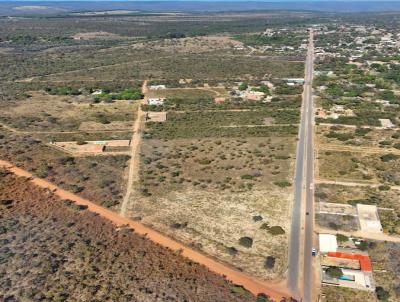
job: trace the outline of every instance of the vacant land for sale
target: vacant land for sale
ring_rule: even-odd
[[[89,13],[37,18],[18,18],[9,22],[0,18],[0,91],[0,157],[31,172],[37,176],[119,213],[135,219],[205,254],[263,280],[283,281],[286,276],[296,141],[299,123],[305,52],[303,43],[307,42],[307,23],[312,14],[288,14],[297,25],[289,27],[272,13],[196,14],[137,14],[127,9],[108,13]],[[203,287],[210,281],[192,282],[189,290],[171,282],[172,290],[167,294],[151,275],[140,282],[124,271],[115,278],[127,280],[117,291],[123,291],[128,298],[131,294],[141,301],[153,300],[246,301],[251,298],[243,288],[215,281],[222,290],[216,294]],[[93,296],[101,300],[114,299],[114,287],[103,281],[110,289],[108,293],[93,277],[89,289]],[[90,258],[91,263],[99,262],[101,267],[92,264],[90,273],[99,276],[103,271],[102,260]],[[82,247],[84,253],[103,254],[103,249],[89,243],[90,248]],[[76,287],[73,277],[67,288],[79,288],[84,299],[88,294],[85,288]],[[96,220],[79,211],[76,225],[81,224],[80,215],[88,221]],[[39,299],[36,293],[26,293],[29,299]],[[139,288],[128,289],[133,278]],[[45,299],[61,299],[45,292]],[[128,262],[126,269],[135,269],[136,265]],[[266,26],[271,27],[269,37],[265,35]],[[73,301],[76,291],[67,291]],[[149,252],[145,249],[138,254],[145,257]],[[190,292],[195,289],[198,295],[193,299]],[[137,260],[137,255],[128,253],[130,257]],[[181,274],[187,283],[186,272]]]
[[[2,276],[0,284],[0,298],[5,301],[36,300],[80,301],[84,300],[141,301],[173,300],[220,301],[254,301],[255,298],[242,288],[229,283],[221,277],[194,263],[138,235],[126,228],[117,228],[110,222],[67,200],[61,200],[48,191],[37,187],[23,178],[18,178],[1,169],[0,174],[0,213],[2,218],[0,224],[1,255],[0,272]]]

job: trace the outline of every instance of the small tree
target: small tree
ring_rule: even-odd
[[[343,276],[343,274],[342,270],[338,267],[330,267],[326,269],[326,273],[329,274],[327,275],[333,278],[339,278]]]
[[[379,286],[377,288],[376,286],[375,292],[377,296],[378,300],[383,301],[387,301],[390,295],[388,291],[386,291],[383,287]]]
[[[240,84],[238,88],[240,91],[243,91],[247,89],[248,88],[248,84],[244,82]]]
[[[239,240],[239,244],[247,248],[251,248],[253,243],[253,239],[249,237],[241,237]]]

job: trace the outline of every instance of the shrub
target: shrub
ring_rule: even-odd
[[[171,228],[176,229],[182,229],[184,228],[189,224],[186,222],[182,223],[175,223],[171,224]]]
[[[265,295],[267,294],[261,293],[257,295],[256,302],[267,302],[271,301],[269,297],[270,296]]]
[[[381,185],[377,188],[381,191],[388,191],[392,188],[388,185]]]
[[[368,128],[357,128],[355,131],[355,135],[360,136],[364,136],[369,133],[372,129]]]
[[[200,163],[198,164],[207,165],[211,163],[211,160],[206,158],[202,159],[198,161]]]
[[[274,182],[274,184],[282,188],[289,187],[292,185],[291,183],[285,180],[286,181],[278,181]]]
[[[231,256],[235,256],[238,252],[238,250],[234,247],[229,247],[228,246],[227,251]]]
[[[280,235],[285,234],[285,232],[283,228],[279,226],[273,226],[268,229],[268,231],[269,233],[275,236],[276,235]]]
[[[4,168],[0,168],[0,177],[4,177],[8,175],[9,173],[9,171],[8,170]]]
[[[398,159],[399,157],[400,156],[390,153],[388,154],[386,154],[380,157],[381,161],[386,162],[387,162]]]
[[[256,221],[260,221],[264,218],[262,216],[258,215],[254,216],[253,217],[253,221],[258,222]]]
[[[253,176],[248,174],[244,174],[246,175],[242,175],[241,178],[244,179],[249,179],[247,180],[253,179]]]
[[[275,261],[276,261],[274,257],[270,256],[267,256],[265,262],[264,267],[268,269],[272,269],[274,267],[275,263]]]
[[[338,241],[341,242],[346,242],[350,239],[348,237],[342,234],[337,234],[337,236],[336,236]]]
[[[152,195],[148,190],[147,188],[142,188],[140,191],[143,196],[148,197]]]
[[[65,156],[67,157],[63,157],[58,160],[61,165],[72,164],[73,164],[75,160],[74,157],[70,156]]]
[[[253,239],[249,237],[241,237],[239,240],[239,244],[247,248],[251,248],[253,243]]]
[[[84,187],[76,185],[71,185],[70,187],[70,191],[74,193],[78,193],[83,191],[84,189]]]
[[[34,173],[37,177],[42,178],[46,178],[48,175],[50,169],[51,168],[46,165],[47,164],[43,164],[37,168]]]
[[[242,294],[240,295],[245,294],[249,292],[242,286],[238,285],[237,285],[233,285],[231,289],[231,292],[237,294]]]

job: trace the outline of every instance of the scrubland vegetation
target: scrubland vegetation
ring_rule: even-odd
[[[190,261],[135,234],[132,230],[124,228],[118,229],[110,222],[82,208],[77,207],[68,200],[60,200],[47,191],[38,188],[21,178],[17,178],[4,171],[0,171],[0,239],[1,243],[0,252],[0,299],[7,301],[31,300],[38,301],[80,301],[84,300],[99,301],[183,301],[187,300],[206,301],[255,301],[254,297],[244,290],[236,292],[235,286],[201,266]]]

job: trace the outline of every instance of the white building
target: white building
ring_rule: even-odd
[[[330,234],[319,234],[319,249],[320,253],[336,252],[338,247],[337,242],[336,235]]]
[[[166,86],[164,85],[152,85],[148,88],[150,88],[150,90],[157,90],[166,89]]]
[[[149,98],[147,102],[149,106],[150,105],[160,106],[164,104],[165,98]]]

